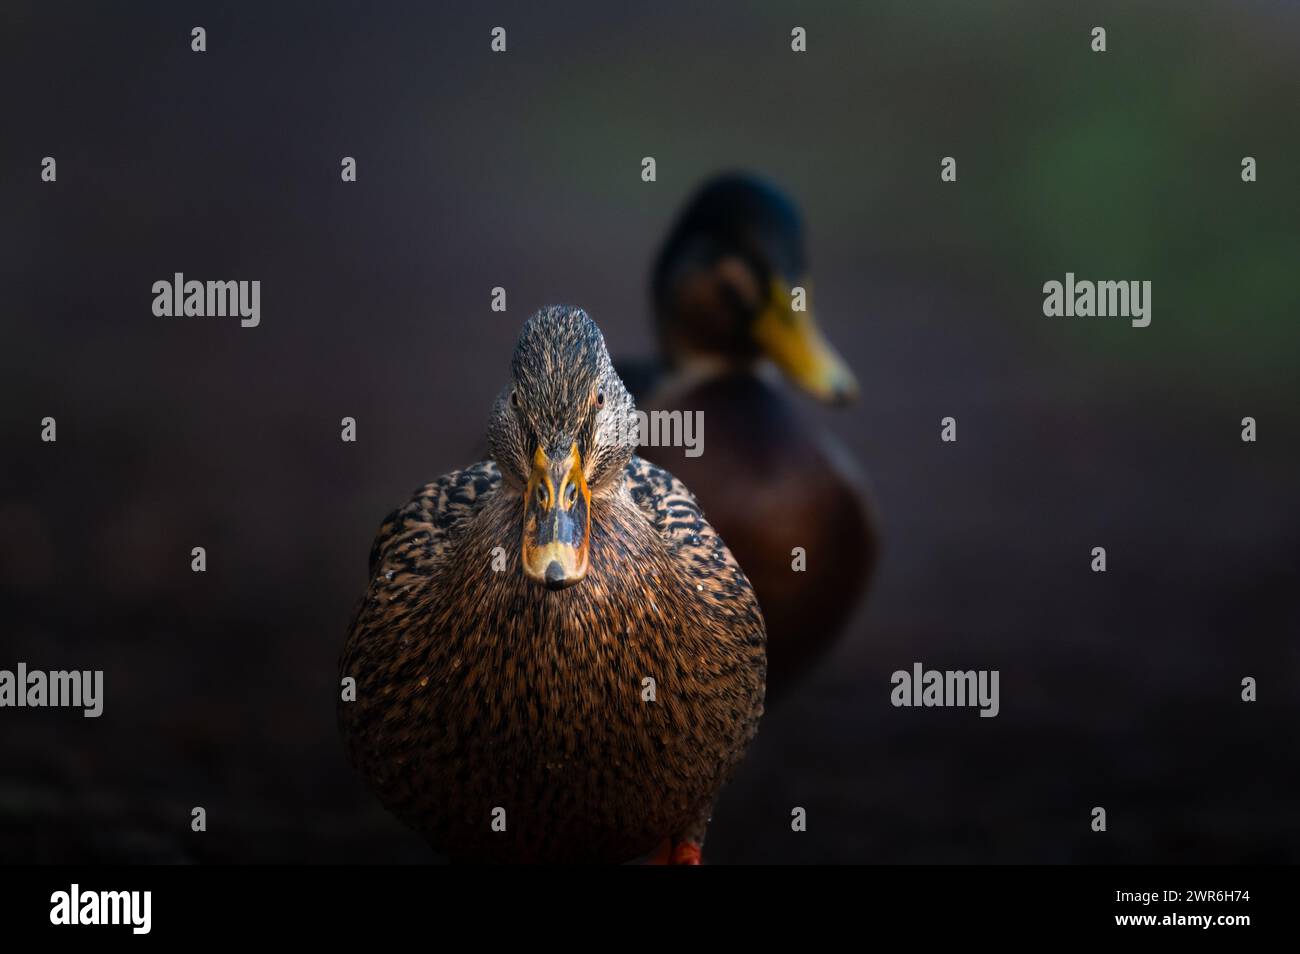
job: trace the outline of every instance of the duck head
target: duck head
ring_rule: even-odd
[[[732,174],[712,179],[698,191],[681,214],[660,251],[653,271],[652,290],[662,349],[671,364],[707,363],[742,366],[769,358],[796,387],[825,403],[845,403],[856,397],[857,384],[852,372],[818,329],[807,301],[808,281],[801,218],[792,201],[773,185],[748,175]],[[796,310],[794,288],[804,288],[803,310]]]
[[[635,446],[629,426],[634,410],[633,401],[613,367],[599,328],[582,309],[554,305],[538,312],[526,321],[513,354],[511,380],[496,399],[488,434],[492,452],[506,485],[520,495],[522,571],[531,579],[551,590],[563,589],[582,581],[588,570],[592,498],[614,493]]]

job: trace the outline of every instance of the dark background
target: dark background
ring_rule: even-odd
[[[884,559],[868,603],[835,654],[766,719],[758,743],[718,806],[707,853],[713,862],[1256,862],[1300,860],[1296,754],[1300,560],[1296,284],[1300,277],[1300,7],[1282,2],[750,4],[652,3],[641,13],[590,4],[72,4],[9,1],[0,13],[2,339],[0,343],[0,667],[105,669],[105,715],[94,721],[68,710],[0,710],[0,861],[430,861],[425,845],[382,811],[347,764],[335,726],[336,662],[378,521],[416,485],[472,459],[522,319],[547,302],[581,303],[620,356],[649,351],[647,272],[654,249],[688,191],[717,169],[750,168],[783,183],[806,212],[819,316],[863,384],[860,403],[839,413],[799,402],[810,421],[835,431],[870,475],[883,525]],[[912,665],[1001,670],[1001,714],[891,708],[889,674]],[[1152,280],[1153,323],[1044,319],[1041,284],[1069,270],[1082,278]],[[262,323],[153,317],[151,284],[178,270],[193,278],[262,280]],[[810,53],[789,52],[791,26],[808,28]],[[959,182],[940,184],[939,159],[957,156]],[[959,443],[939,442],[944,415],[959,418]],[[1239,701],[1242,676],[1259,679],[1259,703]],[[1090,549],[1107,547],[1110,572],[1090,573]],[[508,28],[509,53],[488,51],[494,25]],[[1091,806],[1108,808],[1109,832],[1090,832]],[[358,158],[359,182],[339,181],[342,156]],[[493,285],[508,288],[509,312],[489,311]],[[58,418],[58,444],[39,441],[43,416]],[[209,832],[188,830],[193,805],[208,809]],[[342,416],[359,420],[357,444],[339,441]],[[1108,53],[1089,50],[1092,26],[1108,28]],[[1243,155],[1259,160],[1259,182],[1240,182]],[[1258,444],[1239,440],[1244,415],[1259,420]],[[809,810],[808,832],[789,831],[793,805]],[[190,52],[192,26],[208,29],[208,53]],[[208,548],[207,574],[189,571],[194,545]],[[44,155],[57,157],[58,183],[39,181]],[[658,182],[639,180],[643,155],[657,157]]]

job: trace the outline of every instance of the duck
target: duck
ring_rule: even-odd
[[[598,325],[580,308],[553,305],[526,320],[513,351],[509,379],[492,406],[487,432],[490,457],[425,484],[382,522],[370,552],[368,588],[357,606],[340,659],[339,721],[350,760],[386,808],[451,860],[475,863],[700,863],[712,805],[755,737],[765,701],[765,627],[753,587],[685,485],[669,472],[635,455],[634,402],[614,368]]]
[[[652,359],[620,363],[620,371],[643,410],[696,412],[703,423],[700,449],[642,446],[638,452],[685,480],[753,583],[768,628],[768,701],[780,699],[836,644],[867,591],[879,554],[878,518],[862,471],[835,436],[809,422],[792,400],[787,385],[818,402],[842,407],[857,398],[858,386],[853,372],[820,330],[813,316],[802,216],[794,201],[774,183],[749,173],[724,173],[706,182],[691,197],[664,239],[653,266],[650,285],[658,352]]]

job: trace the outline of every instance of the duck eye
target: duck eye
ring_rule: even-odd
[[[597,391],[596,400],[596,406],[599,408],[603,408],[605,401],[605,393],[603,389]]]
[[[512,390],[511,394],[510,401],[513,407],[518,408],[519,406],[519,401],[518,394],[517,390]]]
[[[545,506],[547,499],[547,493],[545,487],[539,484],[536,489],[535,494],[538,504],[542,506]]]
[[[577,486],[574,484],[570,484],[567,489],[566,494],[566,500],[568,504],[572,505],[576,499],[577,493]]]

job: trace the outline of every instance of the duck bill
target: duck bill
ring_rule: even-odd
[[[575,444],[567,453],[551,456],[539,449],[535,452],[532,470],[526,486],[522,547],[522,566],[528,577],[552,590],[560,590],[580,582],[587,574],[590,527],[590,494],[583,470],[581,457]]]
[[[794,385],[815,399],[830,404],[847,404],[856,398],[858,387],[854,375],[842,358],[824,337],[809,311],[795,311],[792,306],[791,289],[779,280],[773,280],[768,306],[758,316],[753,327],[754,337],[762,351]]]

